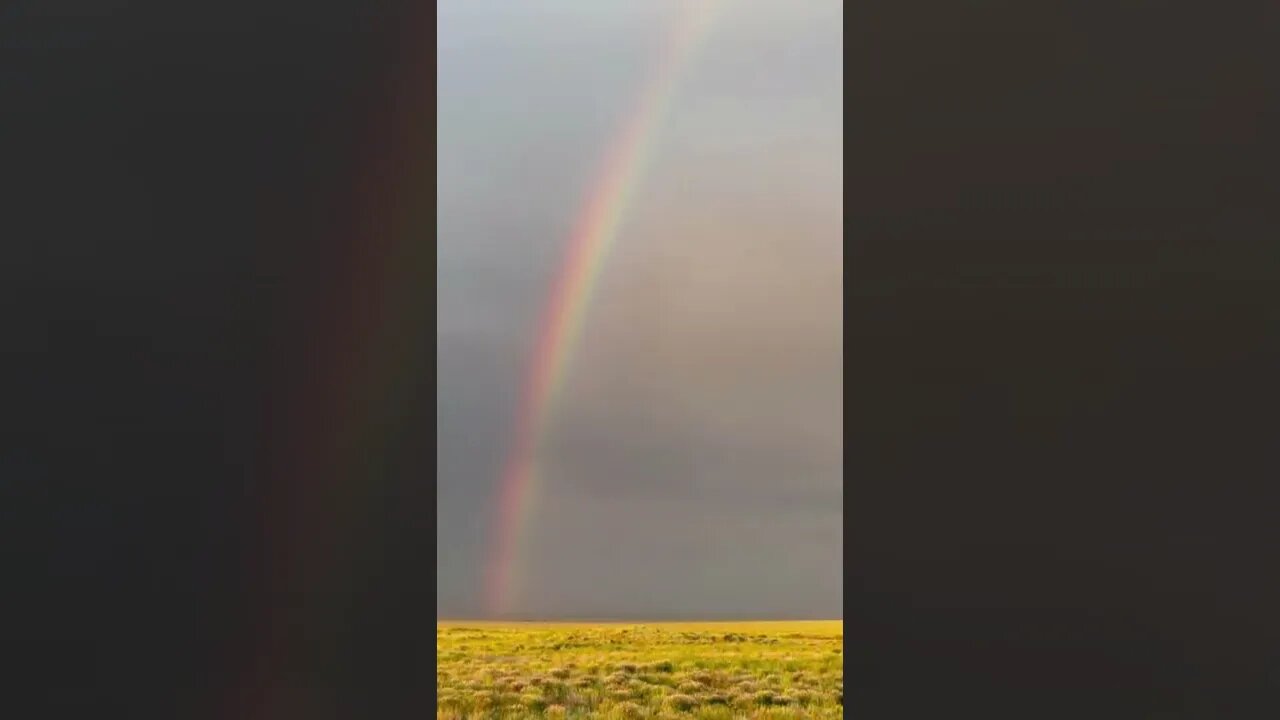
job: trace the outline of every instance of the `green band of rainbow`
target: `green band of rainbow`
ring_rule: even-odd
[[[692,0],[686,3],[652,74],[608,150],[597,182],[592,185],[568,242],[563,261],[544,308],[517,411],[515,431],[501,479],[486,578],[485,599],[490,614],[501,615],[509,611],[523,533],[528,522],[537,481],[536,459],[557,397],[562,387],[594,292],[610,250],[616,240],[632,198],[650,158],[653,139],[674,93],[679,70],[686,64],[695,45],[704,35],[717,0]]]

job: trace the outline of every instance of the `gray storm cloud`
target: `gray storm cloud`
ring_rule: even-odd
[[[539,460],[539,496],[525,547],[518,611],[548,617],[836,616],[841,610],[842,436],[842,91],[839,1],[793,2],[730,3],[682,77],[599,283]],[[505,4],[483,3],[466,10],[442,3],[440,22],[438,327],[439,613],[476,615],[493,497],[537,316],[582,197],[622,108],[675,4],[658,2],[642,12],[629,3],[548,3],[556,12],[519,16]],[[537,95],[540,83],[551,99],[523,121],[512,98]],[[449,32],[476,42],[442,42]]]

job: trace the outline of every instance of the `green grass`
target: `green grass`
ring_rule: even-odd
[[[756,622],[617,624],[439,622],[437,628],[437,720],[469,718],[697,718],[705,720],[815,718],[843,718],[843,633],[841,621],[812,622]]]

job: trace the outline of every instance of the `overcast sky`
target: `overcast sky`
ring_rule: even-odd
[[[841,605],[842,539],[842,3],[838,0],[755,0],[725,3],[679,74],[679,84],[593,300],[540,463],[543,475],[523,552],[526,566],[511,607],[518,613],[550,617],[839,616]],[[675,17],[676,0],[545,0],[535,3],[447,0],[438,5],[438,599],[440,616],[478,616],[492,507],[535,323],[572,226],[604,152]]]

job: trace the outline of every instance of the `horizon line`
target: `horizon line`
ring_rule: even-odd
[[[797,618],[793,617],[782,618],[776,617],[727,617],[647,618],[451,618],[437,617],[437,622],[459,623],[463,622],[476,623],[558,623],[562,624],[579,623],[613,624],[680,623],[693,623],[798,622],[843,622],[844,617],[826,617],[822,618],[806,617]]]

